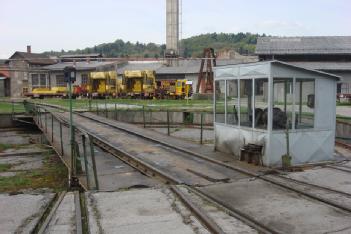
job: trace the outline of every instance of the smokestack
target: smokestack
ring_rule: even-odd
[[[179,55],[179,0],[166,0],[166,49],[166,53],[170,55],[171,57],[175,57]]]
[[[27,45],[27,53],[31,53],[31,45]]]

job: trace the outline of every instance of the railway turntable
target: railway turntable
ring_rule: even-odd
[[[288,164],[294,165],[332,160],[335,146],[336,92],[336,85],[341,77],[318,71],[306,69],[278,61],[230,65],[215,68],[214,112],[215,118],[215,146],[216,150],[232,154],[241,159],[254,160],[261,164],[268,166],[281,166],[283,161],[288,157]],[[249,157],[246,152],[255,154]]]

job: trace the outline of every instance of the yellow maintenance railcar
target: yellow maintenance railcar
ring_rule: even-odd
[[[132,71],[124,71],[122,79],[121,94],[122,92],[124,96],[136,97],[151,98],[155,97],[156,86],[155,77],[155,71],[147,70],[134,70]]]
[[[176,82],[175,93],[176,98],[184,99],[186,97],[190,97],[192,94],[192,84],[188,81],[185,79],[181,80],[177,80]]]
[[[117,73],[114,71],[107,71],[103,72],[90,72],[89,77],[88,85],[87,86],[87,90],[88,94],[94,97],[113,96],[118,96],[120,89],[121,85],[121,81],[118,80]]]

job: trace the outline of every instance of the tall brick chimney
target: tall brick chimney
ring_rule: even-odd
[[[31,53],[31,45],[27,45],[27,53]]]

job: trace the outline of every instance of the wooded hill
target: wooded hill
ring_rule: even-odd
[[[247,33],[212,33],[210,34],[204,34],[181,40],[180,44],[181,50],[181,56],[186,57],[201,57],[204,48],[211,47],[217,51],[227,49],[233,49],[242,54],[250,54],[254,53],[258,37],[263,35]],[[66,51],[63,50],[59,52],[52,51],[50,52],[45,52],[45,54],[52,55],[75,54],[100,53],[107,57],[134,57],[155,58],[159,58],[164,56],[166,46],[153,43],[145,43],[135,42],[137,43],[125,42],[119,38],[115,42],[109,43],[105,43],[88,48]]]

